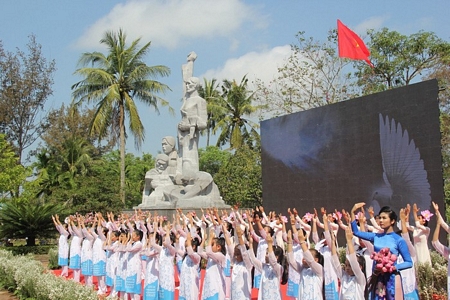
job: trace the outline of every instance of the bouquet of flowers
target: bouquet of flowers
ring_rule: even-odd
[[[378,274],[383,273],[391,273],[395,271],[396,270],[395,265],[395,263],[397,259],[397,255],[393,254],[391,254],[390,249],[386,247],[387,248],[383,248],[377,253],[375,252],[371,254],[371,259],[375,261],[376,261],[376,263],[374,273]]]

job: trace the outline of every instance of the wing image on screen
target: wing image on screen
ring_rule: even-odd
[[[379,114],[380,146],[383,170],[382,179],[382,184],[373,191],[373,196],[371,204],[376,212],[385,205],[390,206],[397,212],[408,204],[417,203],[418,207],[427,210],[431,203],[431,191],[429,182],[427,178],[427,172],[424,168],[424,163],[420,155],[419,150],[415,145],[414,140],[409,138],[408,131],[398,122],[386,115]]]

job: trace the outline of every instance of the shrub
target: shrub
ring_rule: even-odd
[[[41,263],[34,260],[32,255],[22,256],[13,256],[11,252],[0,249],[0,287],[13,291],[22,299],[45,300],[71,300],[75,299],[96,300],[97,298],[96,292],[89,287],[83,286],[78,283],[54,276],[52,273],[46,273]]]
[[[58,249],[56,248],[50,248],[48,252],[49,259],[48,268],[52,270],[59,269],[60,266],[58,264]]]
[[[53,245],[47,245],[43,246],[16,246],[10,247],[12,246],[6,247],[0,247],[0,250],[5,250],[10,252],[14,255],[38,254],[46,254],[48,253],[50,249],[56,247]]]

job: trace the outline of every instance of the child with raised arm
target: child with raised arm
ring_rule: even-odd
[[[225,266],[225,253],[226,255],[225,240],[222,238],[216,238],[214,228],[210,228],[205,250],[203,250],[201,246],[198,250],[198,254],[207,260],[204,282],[201,300],[221,300],[225,299],[225,280],[223,270]]]
[[[80,282],[81,266],[81,245],[83,237],[81,230],[80,223],[79,219],[77,219],[77,225],[74,224],[75,217],[71,216],[69,218],[69,224],[68,228],[69,232],[72,236],[72,240],[70,246],[69,254],[70,256],[69,265],[69,269],[73,269],[73,281]]]
[[[416,274],[414,266],[413,268],[402,270],[400,271],[402,278],[403,287],[403,291],[405,295],[405,299],[412,300],[418,300],[419,298],[416,279]],[[401,227],[402,235],[406,242],[414,265],[417,263],[416,251],[412,243],[411,244],[409,233],[408,234],[407,222],[409,218],[409,204],[406,209],[401,209],[400,212]],[[398,264],[404,261],[400,255],[397,260]]]
[[[173,244],[175,241],[175,235],[171,233],[170,223],[167,223],[161,233],[164,237],[163,239],[162,246],[152,242],[152,245],[159,254],[159,295],[160,299],[174,299],[175,293],[175,286],[174,279],[175,273],[174,266],[174,262],[176,250]],[[155,231],[157,227],[156,221],[153,226]],[[162,217],[160,220],[160,226],[162,226]]]
[[[439,211],[438,203],[432,202],[433,207],[434,207],[437,220],[436,228],[433,235],[432,242],[433,247],[435,248],[437,252],[443,256],[447,261],[449,261],[450,255],[450,248],[442,244],[439,240],[440,227],[443,226],[448,228],[448,226],[443,219]],[[450,263],[448,263],[447,278],[447,290],[450,291]],[[448,299],[450,299],[450,292],[448,295]]]
[[[366,282],[365,269],[365,261],[364,257],[356,255],[353,243],[353,232],[349,226],[345,230],[348,254],[345,263],[345,268],[342,270],[334,241],[335,239],[334,235],[331,235],[332,245],[331,247],[333,267],[340,281],[341,285],[339,295],[339,299],[344,300],[365,300],[364,294]]]
[[[233,265],[231,279],[232,279],[231,286],[231,300],[251,300],[251,288],[252,282],[251,273],[253,266],[248,255],[247,250],[244,239],[244,234],[242,230],[239,226],[236,226],[236,232],[238,239],[239,244],[235,246],[234,250],[230,254],[233,258]]]
[[[146,265],[143,296],[143,300],[159,300],[159,268],[158,259],[159,253],[152,246],[153,243],[160,245],[160,237],[156,230],[157,228],[154,229],[150,224],[150,220],[149,218],[147,225],[149,236],[147,240],[147,244],[145,246],[142,254],[144,254],[147,261]]]
[[[141,292],[141,275],[142,271],[141,269],[142,265],[140,255],[142,248],[142,241],[143,235],[142,231],[138,230],[134,230],[131,237],[131,241],[127,245],[125,249],[128,255],[127,262],[127,269],[126,274],[125,287],[126,293],[130,296],[132,300],[139,300]]]
[[[273,237],[268,234],[266,238],[267,244],[267,252],[263,262],[255,257],[252,246],[252,237],[249,235],[249,248],[247,252],[253,265],[261,274],[260,287],[258,291],[258,300],[282,300],[280,285],[280,281],[282,285],[287,283],[287,268],[286,268],[284,255],[280,246],[273,246]]]
[[[292,250],[292,235],[290,231],[288,233],[288,248],[287,248],[289,264],[298,272],[299,272],[301,277],[300,281],[298,298],[305,300],[324,300],[323,290],[324,286],[323,263],[323,256],[315,249],[308,249],[305,236],[302,230],[299,229],[297,237],[302,248],[303,254],[303,258],[301,262],[295,260]]]
[[[62,225],[59,219],[58,215],[53,216],[52,214],[52,219],[56,228],[60,234],[60,237],[58,243],[58,265],[62,267],[62,271],[60,275],[62,277],[68,277],[69,250],[69,246],[68,239],[70,235],[70,233],[66,230],[67,224],[66,226]]]
[[[101,213],[97,213],[96,217],[98,221],[97,223],[97,227],[92,229],[91,233],[94,237],[94,241],[92,250],[93,268],[93,276],[97,277],[98,285],[98,294],[103,295],[107,293],[107,288],[105,280],[106,274],[106,259],[107,259],[105,250],[103,248],[104,241],[106,241],[105,233],[107,232],[107,229],[102,227],[102,221],[104,221]]]
[[[183,300],[198,299],[199,291],[199,284],[200,264],[201,258],[197,251],[198,247],[200,243],[198,238],[192,238],[191,232],[187,232],[187,235],[185,241],[185,254],[181,256],[183,257],[180,273],[179,300]]]
[[[428,239],[430,232],[430,228],[428,227],[428,223],[432,215],[428,210],[422,211],[420,216],[418,215],[419,209],[414,202],[412,211],[415,222],[415,226],[408,226],[408,229],[413,232],[414,247],[416,251],[417,258],[417,262],[422,263],[427,263],[431,265],[431,258],[428,246]],[[411,208],[407,207],[408,211]]]
[[[93,286],[93,265],[92,256],[93,254],[92,249],[94,238],[91,233],[92,229],[96,224],[96,219],[92,225],[92,228],[86,228],[84,219],[80,218],[80,223],[82,231],[84,238],[82,242],[81,251],[81,273],[84,277],[86,287],[87,286]]]
[[[108,232],[107,239],[103,247],[104,247],[107,256],[106,261],[106,278],[105,282],[106,286],[111,287],[110,296],[115,297],[117,296],[117,292],[115,288],[115,283],[114,285],[115,280],[118,263],[118,258],[119,254],[117,251],[120,241],[119,243],[120,231],[114,231]]]

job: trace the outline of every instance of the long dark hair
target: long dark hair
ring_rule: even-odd
[[[280,246],[275,245],[274,247],[273,245],[273,251],[278,263],[282,266],[283,271],[281,279],[281,284],[284,285],[287,283],[288,279],[288,263],[283,250]]]

